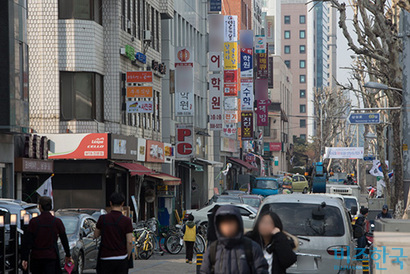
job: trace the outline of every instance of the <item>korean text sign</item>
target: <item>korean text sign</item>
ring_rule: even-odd
[[[222,103],[223,103],[223,74],[210,74],[209,90],[210,102],[209,108],[210,126],[210,130],[214,130],[217,131],[222,130],[222,125],[223,107]]]

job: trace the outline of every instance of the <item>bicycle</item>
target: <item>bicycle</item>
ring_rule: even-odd
[[[158,239],[155,234],[157,230],[158,222],[155,218],[152,218],[147,221],[143,221],[138,224],[136,229],[134,229],[134,233],[136,237],[138,236],[136,243],[136,249],[138,256],[138,258],[143,259],[149,259],[154,253],[163,256],[164,252],[159,250],[160,244]]]
[[[165,246],[168,252],[175,255],[180,253],[184,245],[184,243],[183,238],[184,234],[182,231],[182,226],[180,225],[176,225],[176,230],[172,232],[172,234],[167,237],[165,244]],[[196,236],[196,240],[194,245],[194,249],[197,254],[200,253],[204,253],[205,249],[205,240],[203,236],[201,234],[197,234]]]

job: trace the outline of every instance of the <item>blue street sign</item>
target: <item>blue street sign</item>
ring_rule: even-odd
[[[222,8],[222,0],[210,0],[209,5],[209,11],[212,12],[221,12]]]
[[[350,113],[350,114],[348,117],[348,121],[352,124],[379,124],[380,122],[380,113]]]
[[[375,160],[375,156],[364,156],[363,159],[365,161],[371,161]]]

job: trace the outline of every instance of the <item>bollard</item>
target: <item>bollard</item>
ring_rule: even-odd
[[[5,245],[6,247],[5,240],[6,242],[5,235],[4,216],[0,216],[0,273],[6,273],[5,270],[5,256],[6,254]]]
[[[22,235],[21,236],[21,243],[23,243],[25,235],[26,232],[30,221],[30,215],[28,214],[24,214],[24,216],[22,218],[22,224],[21,228],[22,228],[24,234]],[[27,270],[23,270],[23,274],[27,274],[29,273],[30,265],[30,261],[29,259]],[[21,255],[21,251],[20,249],[20,253]]]
[[[198,274],[200,273],[200,269],[202,265],[203,258],[203,254],[202,253],[198,253],[196,256],[196,273]]]
[[[10,264],[10,272],[14,273],[18,273],[18,242],[17,221],[17,214],[11,214],[10,217],[10,234],[9,243],[10,253],[8,256]]]
[[[369,258],[367,257],[368,258],[363,258],[362,261],[362,272],[363,274],[365,273],[369,273]]]

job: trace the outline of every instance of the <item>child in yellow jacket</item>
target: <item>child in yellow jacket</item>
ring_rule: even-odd
[[[183,238],[185,243],[186,255],[186,263],[192,264],[192,262],[194,246],[196,239],[196,226],[194,221],[194,217],[192,214],[188,216],[188,220],[184,226],[183,228],[184,236]]]

